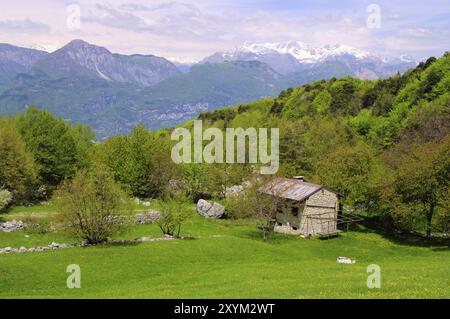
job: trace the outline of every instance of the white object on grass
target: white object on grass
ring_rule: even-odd
[[[338,263],[348,264],[352,264],[356,263],[356,260],[353,260],[349,258],[345,257],[338,257],[337,260]]]

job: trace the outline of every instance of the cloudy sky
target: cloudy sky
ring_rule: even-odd
[[[113,52],[154,54],[181,61],[194,61],[218,51],[228,50],[245,42],[268,42],[301,41],[314,46],[330,44],[345,44],[386,56],[405,54],[420,58],[432,55],[437,56],[450,49],[450,0],[398,0],[369,1],[353,0],[327,1],[323,0],[306,1],[298,0],[186,0],[174,1],[146,0],[81,0],[77,1],[55,0],[0,0],[0,42],[26,47],[41,48],[52,51],[77,38],[106,47]]]

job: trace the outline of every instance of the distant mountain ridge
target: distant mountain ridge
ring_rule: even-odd
[[[229,51],[216,53],[202,60],[200,63],[217,63],[228,61],[245,60],[243,61],[257,60],[265,63],[281,74],[289,74],[313,69],[320,66],[325,63],[330,64],[330,62],[341,63],[347,63],[350,75],[364,78],[365,74],[369,74],[369,78],[386,77],[398,72],[403,72],[417,64],[414,60],[402,56],[397,60],[393,60],[379,57],[366,51],[343,45],[329,45],[322,47],[313,47],[301,42],[290,41],[283,43],[246,43]],[[392,70],[394,65],[397,69],[394,73]]]
[[[241,46],[236,48],[232,51],[221,53],[226,57],[232,58],[235,54],[246,53],[252,53],[256,55],[263,55],[276,53],[281,54],[288,54],[292,56],[300,63],[314,63],[321,62],[327,59],[344,55],[352,56],[357,59],[361,59],[368,58],[372,56],[370,53],[351,47],[343,45],[329,45],[322,47],[313,47],[301,42],[289,41],[291,42],[279,43],[245,43]]]
[[[113,54],[105,48],[93,45],[81,40],[74,40],[62,48],[38,60],[31,70],[32,74],[37,74],[44,73],[54,78],[77,75],[84,75],[115,82],[135,84],[141,86],[150,86],[155,84],[172,76],[180,73],[176,66],[166,59],[150,55],[129,55]]]
[[[20,73],[28,72],[30,67],[40,58],[49,53],[43,51],[32,49],[22,48],[14,46],[7,44],[0,44],[0,85],[12,80],[16,76]]]
[[[337,46],[314,50],[300,43],[261,45],[247,44],[231,55],[217,54],[197,64],[174,63],[164,58],[151,55],[126,55],[111,53],[108,49],[79,40],[73,40],[62,48],[51,53],[38,50],[15,47],[10,45],[0,45],[0,111],[0,115],[11,115],[22,111],[31,105],[49,109],[53,113],[73,122],[80,122],[92,126],[100,139],[115,134],[128,134],[132,127],[140,123],[155,129],[177,125],[204,112],[265,97],[276,96],[281,90],[319,80],[335,77],[356,76],[362,78],[386,77],[397,72],[402,72],[414,63],[402,57],[395,61],[386,61],[359,50],[343,46]]]

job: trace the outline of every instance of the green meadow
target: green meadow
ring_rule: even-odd
[[[43,252],[0,254],[0,299],[5,298],[450,298],[450,251],[447,244],[424,244],[420,241],[412,243],[388,238],[362,227],[357,231],[343,233],[338,237],[329,240],[309,239],[273,233],[268,241],[263,241],[255,222],[250,220],[206,220],[196,214],[194,206],[189,206],[193,216],[183,225],[182,234],[194,239],[147,242],[132,244],[114,244],[63,249]],[[47,245],[54,241],[60,243],[77,243],[78,239],[61,230],[51,229],[44,233],[24,230],[8,233],[0,232],[0,247],[30,247]],[[56,210],[50,206],[16,207],[0,217],[5,220],[31,215],[42,220],[55,220]],[[157,225],[135,225],[116,237],[124,240],[141,237],[163,237]],[[66,280],[69,275],[66,271],[69,264],[78,264],[81,270],[81,289],[67,289]],[[381,267],[381,289],[371,289],[367,288],[367,267],[372,263]],[[357,260],[355,264],[339,264],[336,260],[340,255]]]

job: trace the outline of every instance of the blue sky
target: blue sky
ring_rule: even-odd
[[[268,42],[301,41],[314,46],[322,46],[328,44],[344,44],[390,57],[405,54],[420,58],[432,55],[438,56],[450,49],[450,0],[406,1],[368,1],[354,0],[332,1],[318,0],[314,1],[288,0],[227,0],[166,1],[112,0],[105,1],[79,0],[17,0],[13,1],[0,0],[0,41],[26,47],[42,48],[52,52],[76,37],[103,46],[114,52],[153,54],[184,61],[194,61],[218,51],[229,50],[246,42]],[[367,24],[367,20],[374,17],[374,11],[367,13],[367,7],[373,3],[380,9],[376,26]],[[74,3],[80,11],[80,24],[73,23]]]

